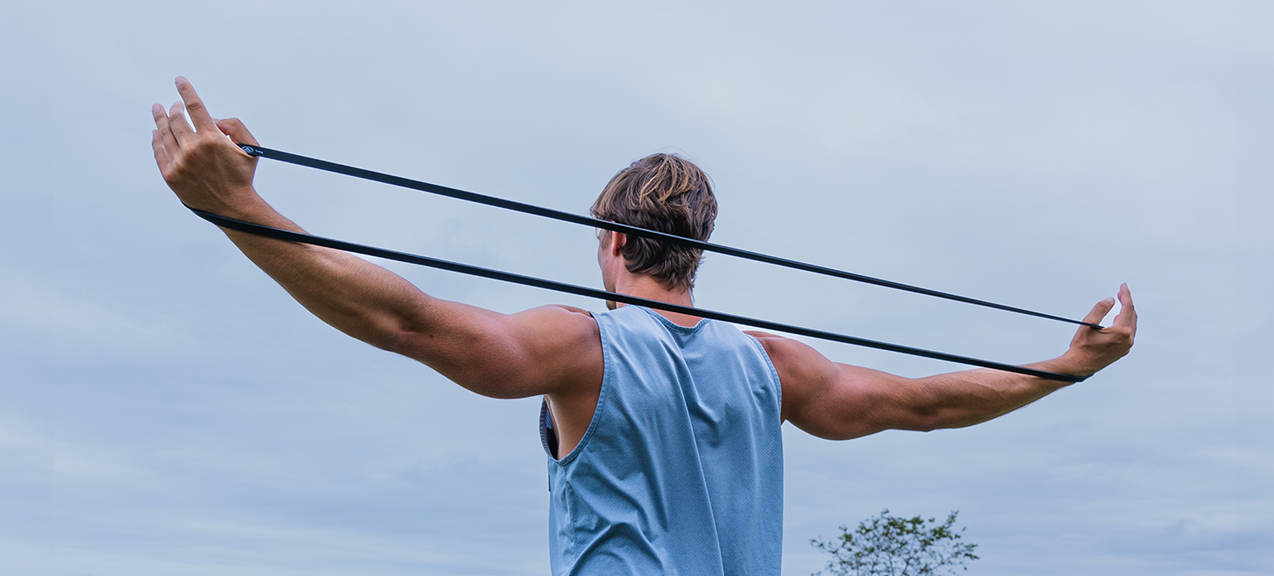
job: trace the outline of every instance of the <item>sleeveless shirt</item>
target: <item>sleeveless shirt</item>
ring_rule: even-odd
[[[705,319],[693,327],[682,327],[646,308],[631,305],[594,315],[599,327],[604,357],[604,374],[598,402],[586,433],[571,453],[555,459],[556,443],[549,412],[542,409],[541,436],[549,458],[551,572],[555,575],[588,576],[656,575],[735,576],[780,574],[782,530],[782,451],[779,379],[760,342],[727,323]]]

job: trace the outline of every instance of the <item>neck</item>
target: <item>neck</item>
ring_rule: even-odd
[[[621,294],[688,307],[693,307],[693,297],[689,289],[667,289],[651,276],[629,274],[625,273],[616,278],[615,292]],[[697,324],[701,319],[700,317],[660,310],[654,311],[676,324],[689,327]],[[607,302],[613,308],[626,306],[622,303]]]

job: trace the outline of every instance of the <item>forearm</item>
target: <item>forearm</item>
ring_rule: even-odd
[[[914,406],[937,428],[963,427],[986,421],[1020,408],[1070,384],[1064,382],[992,370],[977,370],[966,372],[944,374],[918,380],[924,401]],[[1127,285],[1122,285],[1118,293],[1119,301],[1123,303],[1123,309],[1109,328],[1095,329],[1085,326],[1078,329],[1068,350],[1056,359],[1032,364],[1027,367],[1051,372],[1088,377],[1124,356],[1131,349],[1136,329],[1136,312]],[[1096,304],[1084,320],[1089,323],[1099,324],[1117,300],[1109,298]]]
[[[382,348],[399,351],[405,333],[436,333],[439,328],[449,329],[467,324],[447,314],[440,300],[430,298],[396,275],[348,253],[227,230],[226,234],[250,259],[320,319],[350,335]],[[179,77],[175,83],[184,100],[167,111],[157,104],[151,108],[157,129],[152,133],[152,146],[157,166],[170,188],[187,206],[241,221],[298,232],[305,231],[273,209],[257,194],[252,184],[257,160],[243,152],[234,142],[256,144],[255,138],[238,119],[213,120],[189,82]],[[186,122],[183,114],[188,109],[195,128]]]
[[[926,430],[972,426],[1020,408],[1066,386],[1070,383],[987,369],[942,374],[925,378],[912,379],[852,365],[833,363],[810,347],[790,339],[759,333],[750,333],[761,339],[783,386],[783,417],[809,433],[828,439],[855,438],[891,429]],[[1117,295],[1124,308],[1110,327],[1098,330],[1085,326],[1077,331],[1068,350],[1056,359],[1027,365],[1038,370],[1089,377],[1129,352],[1136,329],[1136,312],[1126,284]],[[1096,304],[1083,321],[1099,324],[1116,302],[1112,297]]]
[[[391,272],[346,252],[280,240],[229,230],[223,230],[242,252],[308,310],[325,322],[349,335],[381,348],[394,350],[397,337],[428,312],[431,299],[405,280]],[[305,231],[259,199],[225,216],[276,228],[299,232]]]
[[[917,397],[921,400],[912,405],[922,429],[957,428],[970,426],[993,419],[1023,407],[1070,384],[1066,382],[989,369],[981,369],[936,375],[912,381],[918,390]],[[1030,365],[1029,367],[1050,371],[1063,371],[1066,364],[1059,359]]]

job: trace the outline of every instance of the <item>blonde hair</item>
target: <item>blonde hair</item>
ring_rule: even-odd
[[[710,180],[700,168],[688,160],[674,154],[657,153],[636,161],[613,177],[590,209],[595,218],[705,241],[711,236],[717,211],[717,205]],[[628,235],[622,251],[629,272],[652,276],[668,289],[693,288],[696,272],[701,260],[701,250],[636,236]]]

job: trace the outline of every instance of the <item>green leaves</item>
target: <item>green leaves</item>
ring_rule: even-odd
[[[938,524],[934,518],[924,519],[920,516],[905,518],[890,516],[887,508],[878,516],[862,521],[852,532],[845,526],[840,527],[842,535],[826,541],[811,539],[811,545],[833,555],[826,567],[826,572],[834,576],[916,576],[954,573],[955,566],[967,570],[966,562],[980,558],[972,553],[977,545],[960,542],[964,528],[952,530],[959,511],[952,511],[944,523]]]

